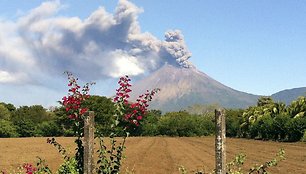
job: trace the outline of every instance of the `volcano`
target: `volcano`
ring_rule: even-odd
[[[256,104],[257,100],[260,96],[239,91],[226,86],[210,77],[206,74],[198,70],[193,66],[186,68],[168,64],[166,64],[148,76],[137,82],[133,85],[131,98],[135,99],[141,94],[149,89],[159,88],[161,89],[151,102],[150,107],[152,109],[158,109],[164,112],[174,111],[178,111],[193,105],[196,104],[218,104],[223,107],[228,108],[244,108]]]

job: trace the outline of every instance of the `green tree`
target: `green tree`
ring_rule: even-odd
[[[32,106],[22,106],[17,109],[16,110],[13,114],[12,117],[13,122],[16,122],[17,120],[24,119],[30,120],[34,123],[40,123],[44,121],[52,120],[53,119],[50,114],[49,115],[45,108],[42,107],[44,106],[38,105],[34,105]]]
[[[13,123],[7,120],[1,119],[0,119],[0,137],[17,137],[20,135],[17,132],[16,127],[12,124]]]
[[[61,135],[68,136],[72,136],[74,135],[73,128],[73,122],[72,120],[68,118],[65,108],[62,106],[60,107],[56,107],[54,111],[53,112],[55,118],[54,119],[54,120],[56,124],[60,129],[61,131]]]
[[[272,139],[280,141],[285,141],[287,137],[288,131],[287,126],[286,126],[289,122],[291,118],[290,117],[287,112],[284,112],[277,116],[273,119],[273,123],[272,125],[274,132],[274,138]]]
[[[155,136],[159,134],[158,127],[158,122],[161,116],[162,116],[162,112],[159,110],[151,110],[144,116],[143,121],[143,122],[140,126],[141,131],[141,135],[148,136]]]
[[[95,115],[95,119],[96,129],[101,133],[104,135],[109,135],[111,132],[111,125],[114,124],[114,117],[115,107],[113,101],[112,103],[112,99],[102,96],[91,96],[85,101],[84,105],[91,111],[94,111]]]
[[[34,122],[28,119],[19,119],[14,122],[15,127],[16,125],[17,133],[22,137],[31,137],[35,136],[35,128],[36,130]]]
[[[291,117],[295,117],[293,118],[300,117],[306,117],[306,97],[302,96],[300,97],[296,100],[291,103],[288,107],[288,111]]]
[[[276,103],[269,97],[262,97],[258,99],[257,106],[252,106],[245,110],[245,111],[242,116],[243,120],[242,124],[241,125],[242,136],[245,137],[249,137],[253,138],[258,137],[258,138],[262,137],[262,138],[267,136],[266,132],[271,126],[270,124],[272,119],[274,118],[278,115],[282,113],[286,112],[286,105],[283,103]],[[257,130],[261,128],[265,129],[263,130]]]
[[[160,119],[158,124],[158,128],[159,132],[161,135],[174,136],[178,136],[177,127],[178,129],[178,119],[175,117],[179,117],[176,115],[182,115],[182,113],[173,112],[171,113],[167,113],[163,116]]]
[[[114,120],[114,113],[115,109],[114,104],[111,99],[103,96],[91,96],[82,104],[90,111],[94,111],[95,117],[95,123],[96,131],[100,134],[104,134],[102,135],[107,136],[110,134],[111,130],[111,125],[113,124]],[[58,107],[53,111],[55,119],[55,123],[60,127],[62,131],[64,136],[72,136],[73,132],[72,127],[73,123],[71,119],[69,119],[66,111],[64,107]]]
[[[264,97],[260,97],[257,102],[257,106],[260,106],[258,107],[262,106],[271,105],[272,104],[273,106],[274,102],[272,98],[267,96],[262,96]]]
[[[10,120],[11,114],[9,110],[8,111],[7,107],[4,106],[6,105],[0,104],[0,119],[9,120]]]
[[[264,139],[271,139],[281,141],[299,141],[304,134],[306,127],[306,98],[303,96],[297,99],[287,106],[283,103],[278,102],[274,102],[271,98],[267,97],[263,97],[259,99],[256,106],[252,106],[245,110],[242,117],[243,121],[241,127],[243,137],[257,138]]]
[[[292,141],[292,142],[296,141],[300,141],[303,136],[306,129],[306,118],[304,117],[296,117],[298,118],[289,119],[291,120],[287,123],[288,137],[288,141]]]
[[[231,137],[238,137],[241,133],[241,129],[240,125],[243,123],[243,119],[242,117],[244,110],[240,109],[227,109],[225,114],[226,116],[226,136]]]
[[[209,112],[211,113],[207,113],[204,115],[199,116],[193,115],[193,116],[191,115],[192,118],[195,119],[194,135],[199,136],[206,136],[213,135],[215,132],[215,125],[214,121],[215,117],[213,112]]]
[[[3,105],[11,112],[15,111],[16,109],[16,108],[13,104],[9,103],[7,103],[1,102],[0,105],[2,104]]]
[[[24,106],[20,107],[14,111],[12,115],[12,119],[11,119],[13,123],[16,127],[18,134],[22,137],[30,137],[35,136],[35,132],[37,125],[45,121],[48,121],[53,119],[51,116],[53,115],[49,113],[40,105],[34,105],[32,106]]]
[[[213,134],[214,126],[212,119],[213,115],[211,114],[203,115],[205,116],[191,115],[185,111],[181,111],[179,112],[173,112],[167,113],[159,119],[158,126],[158,130],[161,135],[176,136],[202,136],[209,135]]]
[[[258,119],[259,128],[258,130],[259,138],[266,140],[274,138],[273,121],[273,120],[271,116],[267,115],[265,116],[263,116],[259,121]]]
[[[42,136],[46,137],[49,136],[47,137],[54,136],[59,136],[63,135],[63,133],[59,126],[56,122],[55,120],[50,120],[52,121],[46,121],[41,123],[36,126],[35,132],[35,136]]]

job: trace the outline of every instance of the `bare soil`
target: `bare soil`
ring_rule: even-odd
[[[127,148],[125,153],[126,158],[123,162],[123,173],[132,172],[138,174],[173,174],[179,173],[179,167],[183,166],[190,171],[195,171],[199,170],[209,172],[213,170],[215,165],[214,158],[214,137],[166,137],[128,137],[126,144]],[[290,173],[299,174],[306,174],[306,143],[282,143],[269,141],[265,141],[227,138],[226,147],[227,155],[227,162],[231,161],[236,154],[243,153],[247,155],[245,166],[249,167],[255,164],[262,164],[267,161],[273,159],[280,148],[284,148],[286,153],[286,160],[279,163],[277,167],[271,168],[270,172],[277,174],[286,174]],[[26,162],[32,163],[36,163],[36,155],[46,160],[51,169],[56,170],[62,162],[61,156],[53,146],[46,143],[46,138],[0,138],[0,170],[14,168]],[[74,138],[66,138],[60,137],[56,140],[61,143],[66,149],[70,151],[72,155],[75,147],[74,142]]]

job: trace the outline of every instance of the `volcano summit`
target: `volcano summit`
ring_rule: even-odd
[[[151,109],[159,109],[164,112],[180,110],[195,104],[218,104],[227,108],[245,108],[256,103],[259,96],[250,94],[236,90],[226,86],[210,77],[204,73],[198,70],[193,66],[185,67],[166,64],[164,66],[157,70],[147,77],[139,81],[133,85],[133,89],[134,93],[130,96],[134,99],[141,93],[145,92],[147,89],[160,88],[161,90],[154,98],[151,104]],[[140,93],[135,93],[136,91]]]

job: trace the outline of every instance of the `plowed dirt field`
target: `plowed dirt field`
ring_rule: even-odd
[[[183,166],[190,171],[203,170],[210,172],[214,167],[214,137],[193,138],[147,137],[129,137],[127,140],[126,158],[123,165],[123,174],[126,171],[132,171],[137,174],[170,174],[179,173],[179,167]],[[271,168],[270,172],[277,174],[286,174],[290,173],[299,174],[306,174],[306,143],[282,143],[266,141],[260,141],[241,139],[236,139],[228,138],[226,143],[227,145],[227,161],[230,161],[237,153],[245,153],[247,157],[245,165],[250,166],[253,164],[261,164],[268,160],[272,159],[280,148],[284,148],[286,153],[286,160],[279,163],[279,167]],[[9,169],[17,166],[25,162],[35,163],[36,159],[36,155],[46,160],[51,169],[57,169],[62,161],[60,156],[55,148],[51,145],[46,143],[46,138],[15,138],[4,139],[0,139],[0,169]],[[56,140],[73,153],[74,146],[74,138],[61,138]]]

